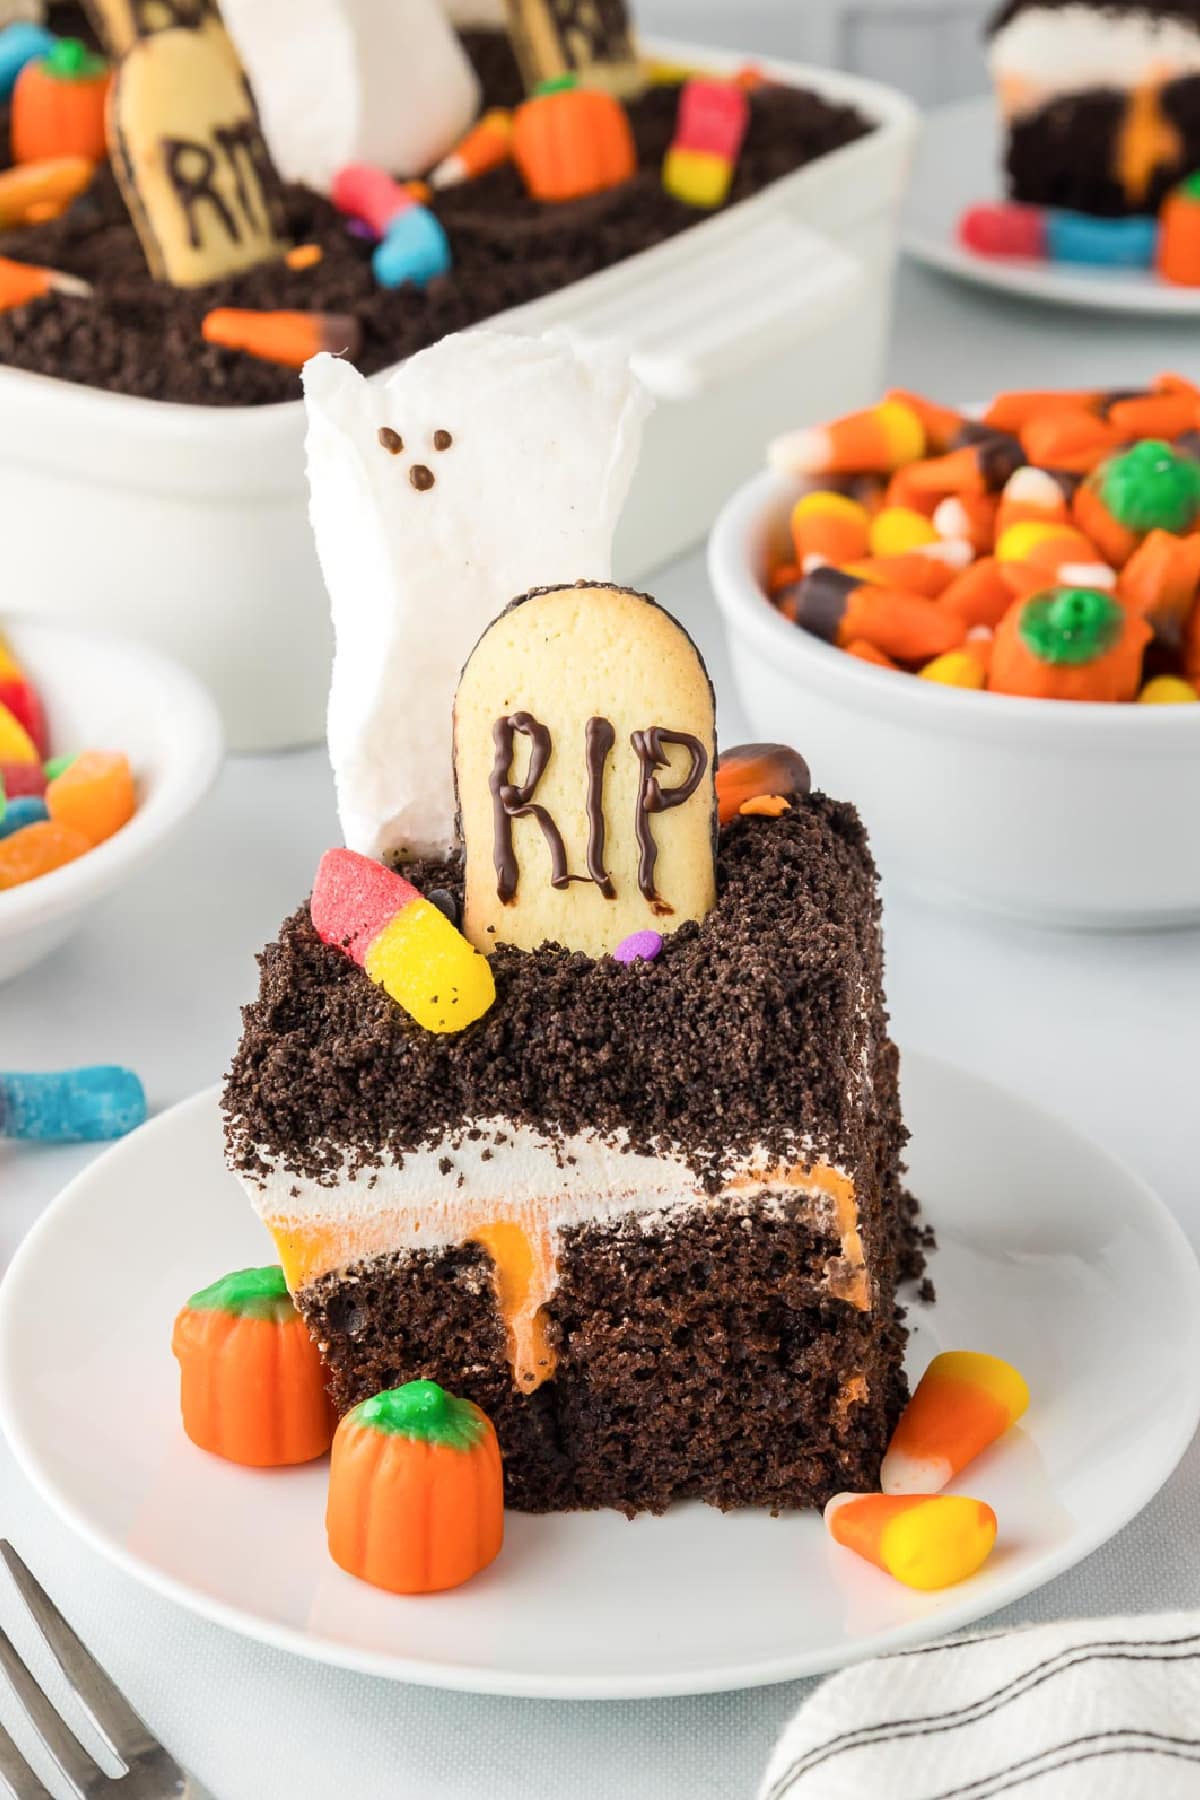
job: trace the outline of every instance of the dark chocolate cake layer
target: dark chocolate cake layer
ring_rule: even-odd
[[[1187,77],[1164,86],[1161,99],[1162,113],[1178,130],[1183,150],[1176,163],[1159,165],[1144,197],[1132,208],[1116,172],[1116,144],[1130,102],[1127,94],[1099,88],[1070,93],[1010,123],[1004,160],[1009,193],[1021,203],[1062,208],[1108,217],[1157,212],[1168,192],[1200,165],[1200,77]]]
[[[572,1223],[563,1228],[546,1322],[554,1372],[530,1392],[515,1385],[488,1252],[478,1242],[354,1258],[299,1285],[296,1298],[322,1348],[339,1408],[405,1380],[426,1376],[477,1401],[494,1420],[505,1456],[507,1503],[529,1511],[610,1505],[633,1513],[691,1496],[722,1505],[817,1506],[838,1490],[871,1487],[905,1393],[898,1283],[922,1270],[922,1235],[903,1187],[896,1051],[887,1037],[874,869],[854,810],[815,795],[778,819],[738,818],[719,834],[717,909],[671,936],[656,963],[627,965],[554,951],[496,953],[497,1002],[485,1018],[453,1040],[421,1034],[343,954],[320,943],[303,908],[263,954],[261,996],[245,1010],[245,1032],[225,1091],[231,1159],[251,1190],[268,1169],[335,1184],[342,1167],[442,1141],[467,1121],[497,1115],[550,1132],[627,1130],[631,1149],[683,1153],[715,1193],[733,1158],[762,1147],[784,1159],[802,1137],[852,1181],[865,1282],[841,1283],[845,1242],[794,1188],[720,1197],[655,1212]],[[406,870],[422,888],[459,889],[457,871],[433,865]],[[450,1149],[442,1172],[451,1196],[460,1180]]]
[[[437,195],[433,204],[451,240],[455,266],[426,288],[379,289],[370,270],[371,245],[352,235],[330,202],[299,184],[282,190],[289,235],[296,244],[318,243],[325,253],[317,266],[298,272],[276,263],[197,289],[173,289],[152,279],[117,185],[107,168],[62,218],[37,227],[0,233],[3,254],[61,270],[96,283],[86,300],[57,294],[0,315],[0,363],[141,397],[217,405],[253,405],[297,399],[300,392],[297,372],[203,342],[200,321],[214,307],[314,310],[355,315],[364,336],[356,364],[366,374],[385,368],[448,334],[560,288],[693,226],[706,216],[674,199],[661,185],[661,164],[674,127],[679,90],[659,86],[629,103],[640,168],[632,182],[583,200],[552,206],[531,200],[511,165]],[[732,185],[731,205],[872,129],[862,114],[810,92],[779,86],[751,94],[751,122]],[[523,96],[508,41],[500,32],[464,34],[490,105],[513,105]],[[8,110],[0,105],[0,160],[8,153]]]

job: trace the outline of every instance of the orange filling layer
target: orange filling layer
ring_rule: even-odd
[[[464,1218],[460,1243],[480,1243],[492,1260],[497,1308],[505,1328],[508,1356],[516,1387],[530,1393],[553,1374],[557,1355],[550,1341],[547,1307],[557,1281],[559,1226],[554,1217],[557,1201],[519,1203],[502,1216]],[[267,1219],[288,1284],[293,1292],[323,1275],[362,1258],[405,1247],[419,1248],[419,1239],[398,1213],[385,1210],[348,1228],[344,1221]],[[727,1193],[792,1190],[831,1200],[841,1252],[825,1264],[828,1293],[861,1311],[869,1310],[871,1299],[852,1180],[821,1161],[809,1167],[799,1164],[749,1170],[728,1182]]]

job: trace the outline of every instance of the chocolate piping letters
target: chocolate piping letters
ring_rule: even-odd
[[[631,733],[631,742],[640,762],[642,772],[638,795],[635,826],[639,850],[638,882],[640,891],[658,913],[668,913],[674,910],[656,893],[654,871],[658,853],[651,827],[651,814],[669,810],[685,802],[697,789],[708,767],[708,754],[700,740],[691,734],[655,726]],[[670,766],[661,746],[674,743],[683,746],[689,752],[690,764],[686,777],[676,787],[663,790],[654,770]]]

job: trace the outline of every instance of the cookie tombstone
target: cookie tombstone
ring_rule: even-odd
[[[454,763],[465,860],[464,932],[485,953],[504,943],[528,950],[552,943],[596,957],[610,953],[627,937],[650,926],[663,934],[705,916],[715,902],[715,721],[712,688],[700,654],[683,629],[648,597],[618,587],[583,583],[535,592],[514,602],[484,633],[462,672],[454,708]]]
[[[108,105],[108,138],[115,173],[153,275],[177,287],[200,285],[281,256],[287,248],[279,216],[279,186],[242,66],[213,0],[92,0],[92,11],[107,46],[119,59]]]

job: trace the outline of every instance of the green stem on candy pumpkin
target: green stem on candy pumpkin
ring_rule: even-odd
[[[428,1380],[415,1380],[396,1388],[385,1390],[358,1404],[348,1416],[357,1423],[382,1432],[461,1451],[470,1450],[478,1443],[486,1428],[485,1418],[471,1402],[450,1395],[435,1382]]]
[[[255,1319],[277,1324],[286,1322],[296,1315],[282,1270],[277,1264],[232,1272],[189,1297],[188,1306],[192,1311],[224,1311],[239,1317]]]

